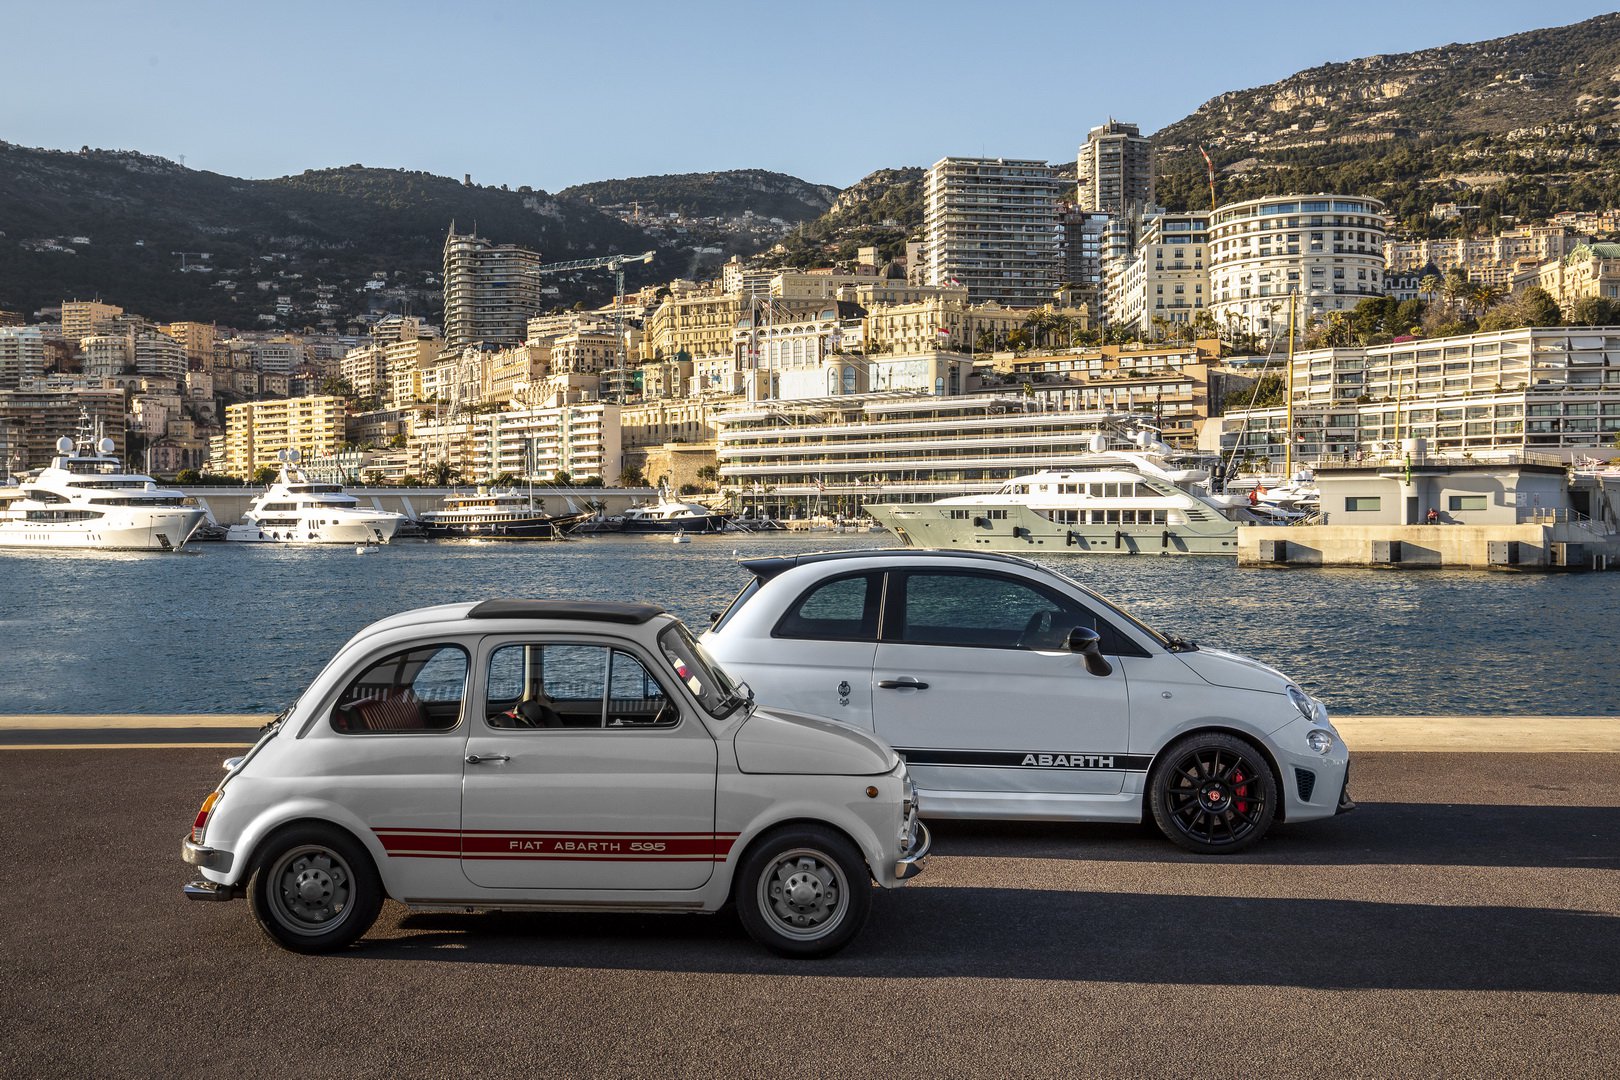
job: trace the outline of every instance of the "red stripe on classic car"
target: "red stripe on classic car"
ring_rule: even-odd
[[[740,834],[732,833],[590,833],[471,831],[384,828],[373,830],[390,857],[545,860],[662,861],[725,861]]]

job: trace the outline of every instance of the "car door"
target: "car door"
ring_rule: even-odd
[[[468,879],[482,887],[533,890],[687,890],[703,886],[730,843],[714,836],[717,747],[708,731],[652,673],[652,667],[625,644],[582,638],[489,639],[483,651],[483,694],[467,740],[462,802],[462,867]]]
[[[903,754],[923,791],[951,791],[989,795],[1017,793],[1119,794],[1129,767],[1129,700],[1125,676],[1118,665],[1110,676],[1091,675],[1081,655],[1067,650],[1068,631],[1079,624],[1098,628],[1098,618],[1077,600],[1047,586],[1006,573],[980,570],[914,569],[891,573],[874,667],[874,714],[877,732]]]
[[[884,575],[881,571],[837,575],[808,586],[788,604],[766,637],[723,641],[717,652],[728,673],[749,683],[761,705],[835,720],[872,730],[872,672]]]

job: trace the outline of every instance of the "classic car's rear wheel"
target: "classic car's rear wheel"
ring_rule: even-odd
[[[268,839],[248,889],[251,910],[266,933],[284,947],[297,952],[316,953],[340,950],[358,939],[375,920],[382,902],[382,885],[368,854],[350,835],[329,826],[303,825],[288,828]]]
[[[774,831],[755,844],[741,864],[735,892],[739,916],[750,936],[769,949],[783,956],[810,957],[830,955],[845,946],[863,928],[871,903],[869,876],[862,854],[847,839],[826,827],[799,824]]]
[[[1189,736],[1167,749],[1150,783],[1151,808],[1156,824],[1169,839],[1190,851],[1205,854],[1230,854],[1251,846],[1267,832],[1275,817],[1278,790],[1272,769],[1256,748],[1246,741],[1223,733],[1211,732]]]

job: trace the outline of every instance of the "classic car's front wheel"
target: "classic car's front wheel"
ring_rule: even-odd
[[[382,884],[367,852],[350,835],[332,827],[312,824],[289,827],[268,840],[248,889],[251,910],[267,934],[288,950],[305,953],[319,953],[340,950],[357,940],[374,922],[382,902]]]
[[[871,905],[871,887],[864,859],[852,843],[832,830],[817,825],[797,825],[778,829],[758,841],[742,862],[735,891],[739,916],[750,936],[779,955],[808,958],[830,955],[845,946],[862,929]]]

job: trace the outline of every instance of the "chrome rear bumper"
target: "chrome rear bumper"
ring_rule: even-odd
[[[241,895],[234,886],[221,885],[205,880],[199,880],[183,885],[183,893],[188,900],[215,902],[236,899]]]

